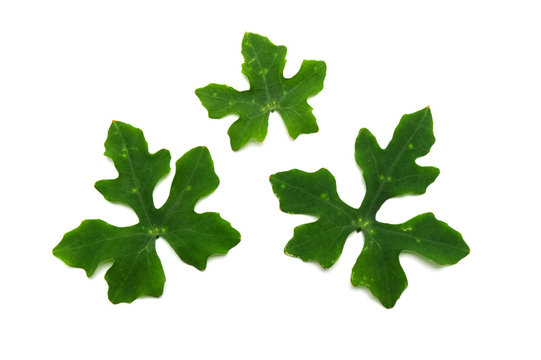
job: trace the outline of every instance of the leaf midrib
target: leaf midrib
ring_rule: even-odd
[[[400,232],[386,229],[379,227],[378,226],[378,230],[384,232],[395,235],[400,236],[402,236],[414,239],[418,239],[425,242],[430,243],[449,248],[450,249],[460,250],[464,251],[466,249],[459,247],[455,246],[442,242],[438,242],[431,239],[419,236],[415,236],[411,234],[408,234],[404,232]]]
[[[250,44],[250,48],[252,49],[254,54],[254,58],[256,59],[260,71],[263,71],[263,69],[260,61],[258,56],[258,52],[253,45],[252,40],[251,42],[250,36],[247,36],[247,40]],[[267,82],[266,78],[266,74],[262,74],[261,78],[263,79],[266,94],[268,103],[271,100]]]
[[[154,228],[154,224],[152,222],[148,213],[148,210],[141,196],[141,190],[143,190],[139,188],[140,185],[135,175],[135,171],[133,165],[130,154],[130,149],[126,145],[125,139],[116,122],[113,122],[116,129],[122,142],[123,147],[127,150],[126,152],[127,156],[126,156],[128,163],[131,177],[137,191],[136,194],[142,209],[148,225],[152,229]],[[139,220],[142,221],[142,219]]]
[[[186,188],[183,188],[180,193],[178,197],[163,216],[162,219],[162,223],[166,223],[169,218],[171,211],[179,205],[186,191]],[[203,155],[203,151],[200,151],[197,159],[196,164],[193,168],[188,179],[187,183],[191,183],[191,181],[196,171],[199,167],[202,155]],[[175,176],[179,176],[179,174],[175,173]],[[177,167],[174,171],[178,171]],[[170,195],[168,196],[171,196],[171,192]],[[166,203],[164,204],[167,204],[167,200]]]
[[[403,145],[400,149],[399,154],[395,158],[393,162],[385,172],[386,175],[392,175],[392,170],[396,165],[403,154],[406,148],[411,141],[415,136],[421,127],[425,120],[427,116],[428,112],[425,112],[424,116],[418,123],[416,129],[412,133],[407,141],[403,143]],[[372,211],[375,204],[378,199],[380,194],[384,186],[389,182],[385,179],[379,181],[380,182],[377,190],[367,211],[365,216],[371,217]],[[389,148],[390,142],[389,144],[384,151],[385,152]],[[377,172],[379,173],[379,168],[376,163]],[[360,209],[358,209],[360,214],[362,207],[362,203]]]
[[[357,218],[351,214],[351,210],[355,210],[345,203],[337,196],[337,200],[341,202],[345,207],[340,207],[331,201],[327,201],[320,198],[306,191],[302,188],[291,184],[284,181],[276,177],[276,181],[295,189],[325,205],[326,206],[330,206],[335,209],[346,214],[355,222],[357,222]],[[316,213],[312,215],[318,216],[320,214]]]

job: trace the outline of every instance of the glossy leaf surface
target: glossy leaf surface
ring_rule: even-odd
[[[290,136],[294,139],[300,135],[317,132],[318,128],[315,117],[312,112],[312,108],[307,102],[308,98],[317,94],[322,90],[326,71],[326,64],[322,61],[304,60],[299,71],[291,78],[287,79],[282,76],[286,61],[286,47],[275,45],[266,37],[251,33],[246,33],[242,41],[242,53],[244,60],[242,67],[242,73],[249,79],[250,89],[245,91],[238,91],[226,85],[211,84],[196,90],[196,94],[208,112],[210,118],[218,119],[230,114],[234,114],[240,116],[229,129],[230,142],[233,150],[238,150],[252,139],[262,142],[267,134],[269,114],[275,111],[279,113],[284,121]]]
[[[138,224],[122,228],[111,225],[101,220],[84,220],[79,227],[65,234],[62,240],[53,250],[53,254],[71,266],[84,269],[90,277],[100,263],[113,259],[113,264],[106,273],[105,278],[109,285],[108,296],[112,303],[131,302],[141,296],[160,296],[163,291],[165,275],[155,248],[156,239],[163,236],[182,260],[200,270],[204,270],[209,256],[217,254],[225,254],[240,241],[240,234],[216,213],[195,213],[194,208],[198,200],[210,194],[217,188],[219,183],[209,151],[204,147],[197,147],[189,151],[176,162],[176,170],[169,197],[161,209],[156,209],[153,202],[153,191],[158,181],[170,171],[170,153],[164,149],[152,154],[148,153],[148,146],[141,130],[121,122],[115,121],[111,125],[105,145],[105,155],[112,159],[119,175],[116,179],[98,181],[94,186],[108,201],[124,204],[132,208],[140,220]]]
[[[402,224],[387,224],[376,221],[376,213],[385,201],[394,197],[409,194],[423,194],[440,172],[435,167],[422,167],[416,164],[416,159],[427,154],[434,143],[432,116],[429,107],[414,113],[403,116],[387,148],[381,149],[373,135],[366,129],[360,129],[355,145],[355,158],[362,171],[367,190],[361,206],[355,209],[344,203],[337,194],[335,179],[326,168],[313,173],[294,170],[273,174],[270,179],[274,192],[279,199],[282,211],[293,214],[305,214],[319,216],[317,221],[296,227],[292,238],[285,247],[286,254],[300,258],[305,261],[316,261],[324,268],[330,267],[338,260],[348,236],[355,231],[362,232],[365,238],[364,247],[352,270],[351,281],[354,286],[367,286],[384,306],[389,308],[393,306],[407,286],[407,280],[399,261],[399,254],[406,250],[416,253],[440,265],[454,264],[467,255],[470,250],[461,235],[430,213],[421,214]]]

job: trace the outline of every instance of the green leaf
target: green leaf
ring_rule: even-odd
[[[361,129],[355,143],[355,159],[362,170],[366,188],[366,194],[360,207],[355,209],[344,203],[337,194],[335,179],[326,168],[310,174],[296,169],[270,176],[273,191],[279,199],[282,211],[293,214],[305,214],[319,216],[317,221],[296,227],[292,238],[285,247],[286,254],[300,258],[305,261],[316,261],[324,268],[330,267],[338,260],[348,236],[355,231],[363,233],[365,240],[363,249],[352,270],[351,282],[355,286],[367,286],[385,307],[392,308],[407,286],[407,280],[399,261],[399,254],[403,251],[412,251],[440,265],[454,264],[468,254],[470,250],[460,234],[430,213],[419,215],[402,224],[387,224],[376,221],[377,212],[385,201],[391,198],[408,194],[423,194],[440,173],[437,168],[416,165],[416,159],[427,154],[434,143],[432,116],[428,107],[415,113],[403,116],[395,131],[392,139],[386,149],[381,149],[373,135],[366,129]]]
[[[285,65],[286,47],[275,45],[266,37],[251,33],[246,33],[242,41],[242,53],[244,60],[242,67],[242,73],[249,79],[250,89],[245,91],[238,91],[226,85],[211,84],[196,90],[196,94],[208,112],[210,118],[218,119],[230,114],[234,114],[239,116],[238,120],[233,123],[228,132],[232,149],[236,151],[252,139],[262,142],[267,135],[268,119],[271,112],[277,111],[284,121],[290,136],[294,139],[300,135],[317,132],[318,128],[315,117],[312,113],[312,108],[307,102],[308,98],[317,94],[322,90],[326,71],[326,64],[322,61],[304,60],[299,71],[291,78],[287,79],[282,76]]]
[[[62,240],[53,250],[53,254],[70,266],[81,268],[91,277],[98,265],[108,260],[113,260],[113,264],[106,273],[105,278],[109,285],[108,297],[112,303],[131,302],[141,296],[161,296],[166,277],[155,249],[156,238],[163,237],[184,262],[201,270],[205,270],[208,257],[217,254],[225,254],[240,242],[240,234],[216,213],[195,214],[194,207],[201,198],[210,194],[218,187],[219,179],[215,173],[210,153],[206,147],[197,147],[189,151],[176,162],[176,171],[168,200],[160,209],[156,209],[153,202],[153,191],[158,181],[170,171],[170,154],[165,148],[151,155],[148,151],[148,145],[141,130],[119,121],[113,121],[105,145],[105,155],[112,159],[119,174],[117,179],[97,181],[95,188],[110,202],[125,204],[133,209],[140,220],[138,224],[127,227],[116,227],[101,220],[84,220],[79,227],[65,234]]]

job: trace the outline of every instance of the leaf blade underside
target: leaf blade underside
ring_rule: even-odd
[[[281,115],[290,136],[294,139],[301,134],[313,133],[319,131],[316,119],[312,112],[312,107],[307,103],[307,99],[319,93],[323,88],[323,83],[326,73],[326,64],[322,61],[304,60],[297,74],[288,79],[282,77],[286,61],[286,47],[275,45],[266,37],[251,33],[245,33],[242,42],[242,53],[244,60],[242,71],[249,81],[251,89],[244,91],[238,91],[226,85],[212,83],[196,90],[196,94],[207,111],[210,118],[218,119],[230,114],[240,116],[231,126],[228,131],[232,149],[236,151],[245,145],[252,139],[262,143],[267,135],[268,121],[270,113],[276,111]]]
[[[455,264],[469,253],[469,248],[460,234],[430,213],[419,215],[402,224],[387,224],[376,221],[376,213],[385,201],[394,197],[409,194],[423,194],[440,173],[437,168],[420,166],[415,163],[416,159],[427,154],[434,143],[432,118],[429,107],[415,113],[403,115],[387,148],[381,149],[375,137],[366,129],[361,129],[355,143],[355,158],[362,171],[367,191],[359,209],[352,209],[337,196],[335,178],[325,168],[313,173],[306,173],[299,170],[292,170],[275,174],[270,177],[272,188],[279,200],[282,212],[319,216],[317,221],[296,227],[293,238],[285,245],[286,253],[306,261],[317,261],[324,269],[332,266],[340,255],[347,237],[354,231],[362,231],[365,239],[363,248],[352,270],[351,280],[352,286],[365,286],[387,308],[392,308],[407,286],[407,279],[399,261],[399,254],[403,251],[410,251],[441,265]]]
[[[70,266],[84,269],[90,277],[99,264],[112,259],[114,264],[107,270],[105,278],[109,285],[108,297],[112,303],[131,302],[141,296],[159,297],[163,292],[165,277],[161,263],[155,249],[156,239],[161,236],[168,242],[183,261],[201,270],[205,269],[208,256],[226,253],[240,242],[240,234],[216,213],[195,213],[194,208],[198,200],[214,191],[219,184],[208,149],[204,147],[197,147],[189,151],[178,160],[169,198],[159,210],[155,208],[152,198],[154,188],[159,180],[169,172],[170,156],[168,150],[161,150],[152,155],[148,151],[148,145],[141,130],[115,120],[109,130],[105,155],[111,158],[119,174],[116,179],[98,181],[94,187],[109,201],[128,205],[137,213],[140,223],[127,227],[117,227],[100,220],[84,220],[78,228],[66,233],[52,253]]]

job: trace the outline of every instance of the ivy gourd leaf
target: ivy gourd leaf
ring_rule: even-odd
[[[286,61],[286,46],[275,46],[267,37],[251,33],[246,33],[242,41],[242,54],[245,61],[242,65],[242,73],[249,79],[250,89],[245,91],[238,91],[226,85],[211,84],[196,90],[196,94],[208,112],[210,118],[218,119],[230,114],[234,114],[239,116],[238,120],[233,123],[228,132],[232,149],[236,151],[242,147],[253,138],[260,142],[264,140],[267,134],[269,113],[276,111],[279,113],[284,121],[289,134],[294,140],[301,134],[307,134],[317,132],[318,128],[315,117],[312,113],[312,108],[307,102],[308,98],[315,95],[321,91],[326,73],[326,64],[322,61],[304,60],[299,71],[291,78],[287,79],[282,76]]]
[[[94,187],[110,202],[124,204],[132,208],[140,220],[138,224],[126,227],[117,227],[100,220],[84,220],[79,227],[65,234],[62,240],[53,250],[53,254],[70,266],[84,269],[90,278],[100,263],[113,259],[113,264],[106,273],[105,278],[109,285],[108,297],[112,303],[131,302],[142,295],[158,297],[162,294],[165,281],[164,272],[155,248],[156,239],[163,236],[182,260],[200,270],[205,270],[209,255],[225,254],[240,242],[240,234],[216,213],[209,212],[200,214],[195,212],[194,208],[199,199],[210,194],[218,187],[219,179],[215,173],[210,153],[206,147],[196,147],[189,151],[176,162],[176,170],[169,197],[160,210],[154,207],[153,192],[158,181],[170,171],[171,156],[168,150],[163,149],[153,154],[148,153],[148,145],[141,130],[119,121],[112,122],[105,145],[105,155],[112,159],[119,175],[116,179],[97,181]]]
[[[416,164],[416,159],[427,154],[434,143],[432,116],[429,107],[402,117],[387,148],[381,149],[373,135],[366,129],[360,129],[355,145],[355,159],[362,170],[367,192],[359,209],[352,208],[338,197],[334,176],[325,168],[312,173],[295,170],[277,173],[270,177],[272,188],[280,202],[281,210],[287,213],[315,215],[319,220],[295,228],[293,237],[285,247],[285,254],[307,261],[316,261],[324,268],[329,268],[338,260],[348,236],[355,231],[363,233],[365,240],[363,249],[352,270],[351,281],[353,286],[368,287],[375,297],[387,308],[392,308],[407,286],[407,280],[399,261],[399,254],[403,251],[412,251],[440,265],[454,264],[468,254],[470,250],[460,234],[445,223],[436,219],[432,213],[421,214],[401,224],[386,224],[376,220],[377,212],[385,201],[393,197],[410,194],[423,194],[440,173],[435,167],[423,167]]]

